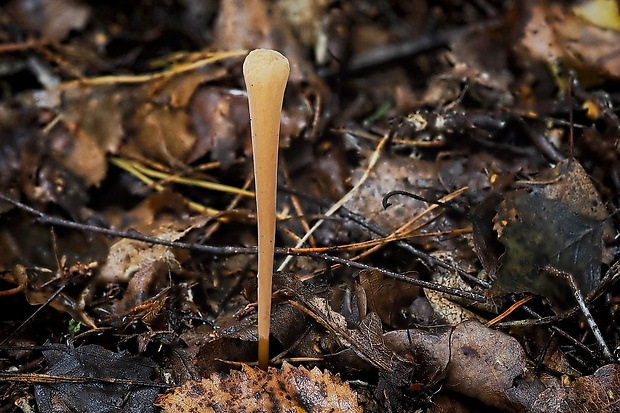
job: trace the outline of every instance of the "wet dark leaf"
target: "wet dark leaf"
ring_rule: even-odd
[[[536,181],[522,182],[522,188],[506,192],[495,208],[497,212],[493,219],[493,229],[505,250],[496,262],[487,256],[496,242],[481,243],[484,222],[479,222],[476,227],[478,244],[477,249],[484,254],[481,261],[494,279],[492,291],[497,294],[521,292],[531,292],[543,296],[555,305],[564,308],[574,305],[572,293],[566,282],[548,274],[541,269],[548,265],[572,273],[583,293],[587,294],[595,287],[600,277],[602,246],[603,223],[607,215],[595,189],[582,167],[574,159],[560,162],[553,170],[539,176]]]
[[[93,378],[93,382],[77,383],[35,384],[35,393],[39,411],[48,412],[68,413],[76,411],[110,413],[121,412],[154,412],[153,402],[159,390],[155,387],[144,386],[151,378],[155,364],[151,360],[137,356],[132,356],[127,353],[115,353],[95,345],[87,345],[74,349],[61,346],[43,352],[50,366],[47,373],[51,375],[61,375],[79,378]],[[95,379],[120,379],[138,381],[138,385],[130,385],[126,383],[103,383]]]

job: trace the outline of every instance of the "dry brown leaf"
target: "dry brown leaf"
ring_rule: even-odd
[[[578,378],[573,382],[566,386],[551,387],[540,394],[532,409],[533,412],[557,413],[606,412],[620,412],[620,365],[607,365],[600,368],[592,375]]]
[[[620,78],[620,31],[600,27],[574,14],[575,13],[558,2],[540,3],[531,2],[529,18],[523,30],[521,45],[530,55],[553,64],[557,58],[586,74],[616,79]]]
[[[396,328],[403,325],[407,322],[403,314],[407,313],[404,310],[420,295],[420,287],[413,285],[413,284],[387,277],[378,271],[374,270],[362,270],[359,274],[361,286],[364,288],[368,302],[369,311],[375,311],[384,323]]]
[[[462,323],[451,329],[443,329],[432,332],[413,329],[388,332],[384,336],[386,346],[398,354],[414,353],[428,371],[434,371],[445,376],[443,386],[461,394],[478,400],[490,406],[509,411],[529,411],[536,398],[545,388],[529,366],[529,361],[523,349],[516,339],[499,331],[490,329],[476,321],[471,320]]]
[[[433,189],[439,187],[436,164],[426,160],[384,155],[377,163],[366,181],[344,206],[367,218],[387,231],[394,231],[427,208],[429,204],[411,198],[401,197],[391,200],[392,205],[385,210],[382,206],[381,201],[387,192],[398,189],[411,192],[430,199],[438,199]],[[368,167],[364,164],[353,172],[352,182],[356,182]]]
[[[168,165],[182,167],[197,139],[190,127],[190,114],[186,111],[191,99],[200,84],[216,77],[222,76],[226,71],[222,69],[216,69],[214,73],[197,71],[188,73],[163,81],[157,81],[147,84],[141,91],[149,101],[138,107],[131,122],[138,132],[133,144],[137,146],[142,155],[166,162]]]
[[[291,68],[289,83],[293,84],[305,81],[310,74],[314,75],[313,69],[305,59],[297,39],[283,17],[279,7],[263,0],[231,0],[222,3],[219,16],[214,28],[214,47],[221,50],[250,49],[258,47],[271,48],[279,51],[289,59]]]
[[[191,381],[178,388],[172,393],[158,397],[156,404],[169,413],[196,412],[242,411],[247,412],[287,412],[296,413],[300,411],[315,412],[362,412],[356,393],[338,377],[328,372],[322,372],[317,368],[310,370],[285,363],[280,369],[270,368],[267,372],[244,365],[240,371],[232,371],[228,374],[214,374],[207,378],[203,378],[201,382]]]
[[[82,30],[90,18],[91,12],[90,7],[81,2],[73,0],[45,0],[25,1],[15,0],[9,3],[8,10],[10,14],[19,24],[28,29],[38,32],[44,38],[53,41],[60,41],[65,39],[72,30]]]
[[[210,152],[210,158],[215,161],[219,161],[223,169],[228,168],[234,162],[237,152],[248,143],[249,131],[249,115],[247,97],[243,95],[233,93],[230,89],[214,87],[207,87],[198,89],[190,104],[189,109],[191,120],[191,125],[197,137],[196,143],[189,154],[187,161],[192,162]]]
[[[62,134],[56,131],[61,137],[54,140],[53,150],[60,163],[77,176],[88,186],[100,184],[107,174],[107,154],[120,154],[128,158],[153,159],[171,166],[181,167],[201,157],[213,147],[212,140],[225,138],[215,135],[223,128],[195,128],[198,123],[210,122],[212,116],[218,120],[218,126],[238,123],[234,119],[247,118],[247,112],[218,111],[215,115],[205,115],[191,102],[203,83],[224,77],[229,71],[224,67],[207,67],[196,71],[179,72],[174,76],[162,78],[154,74],[151,80],[142,82],[138,85],[127,85],[123,76],[109,78],[102,84],[86,85],[75,83],[62,84],[62,95],[58,91],[42,92],[30,98],[39,108],[56,110],[69,133]],[[231,162],[239,145],[222,146],[217,156]],[[214,107],[227,107],[228,94],[218,93]],[[230,140],[230,136],[245,136],[241,127],[240,131],[224,129],[225,137]]]
[[[170,247],[157,244],[149,244],[145,242],[129,239],[121,239],[113,244],[110,248],[107,259],[98,276],[100,282],[122,282],[127,281],[139,270],[156,262],[165,262],[172,268],[179,268],[179,262]],[[207,219],[203,217],[187,220],[183,220],[177,217],[163,216],[152,222],[143,222],[135,227],[142,233],[153,236],[166,241],[177,241],[193,229],[204,225]]]
[[[63,137],[56,139],[53,149],[59,162],[74,174],[82,179],[87,186],[98,185],[105,178],[107,171],[107,165],[106,154],[118,151],[124,132],[122,121],[123,115],[123,104],[124,97],[121,89],[106,85],[97,87],[82,87],[66,89],[62,95],[62,101],[52,102],[56,92],[44,92],[39,95],[46,95],[53,107],[57,105],[63,121],[69,132],[66,136],[57,131],[55,136]]]
[[[219,15],[215,23],[212,47],[221,50],[250,49],[259,47],[277,50],[287,57],[290,62],[290,74],[281,122],[280,146],[288,146],[290,138],[308,133],[314,138],[317,134],[320,126],[314,122],[315,111],[328,101],[330,93],[323,80],[317,76],[313,66],[308,60],[306,52],[283,15],[278,1],[274,3],[263,0],[231,0],[221,3]],[[304,93],[295,93],[302,89]]]

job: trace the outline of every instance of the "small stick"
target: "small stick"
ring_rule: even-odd
[[[573,276],[570,272],[563,271],[547,264],[544,268],[545,271],[552,275],[566,279],[580,308],[598,343],[606,359],[611,362],[615,362],[617,361],[610,351],[599,329],[586,304],[583,296]]]
[[[288,60],[281,54],[273,50],[257,49],[249,53],[243,64],[243,72],[248,93],[250,120],[251,124],[257,210],[258,240],[258,359],[260,368],[266,371],[269,361],[269,338],[273,267],[275,240],[277,172],[280,120],[284,93],[290,70]]]

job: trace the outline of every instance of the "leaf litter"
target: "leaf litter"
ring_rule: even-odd
[[[267,1],[207,3],[188,0],[168,5],[138,3],[139,14],[122,6],[68,1],[34,2],[28,11],[16,0],[0,7],[0,128],[3,138],[0,148],[0,298],[4,309],[0,331],[2,411],[145,411],[246,406],[249,410],[368,411],[559,411],[616,411],[618,245],[615,236],[618,187],[616,61],[618,10],[614,2],[591,0],[576,5],[499,2],[376,2]],[[291,60],[291,80],[283,103],[277,252],[283,272],[274,274],[272,367],[266,372],[253,368],[257,352],[254,208],[247,103],[240,66],[248,48],[276,48]],[[561,275],[569,273],[590,310],[576,309],[575,292]],[[385,210],[381,199],[392,191],[412,193],[416,198],[393,197]],[[601,353],[600,342],[608,342],[613,354]]]

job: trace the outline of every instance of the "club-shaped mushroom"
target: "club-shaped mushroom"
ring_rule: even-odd
[[[254,165],[258,234],[258,360],[260,369],[267,369],[269,361],[269,339],[275,235],[277,171],[280,121],[284,92],[290,71],[288,59],[278,52],[265,49],[258,49],[250,52],[244,61],[243,72],[248,94]]]

